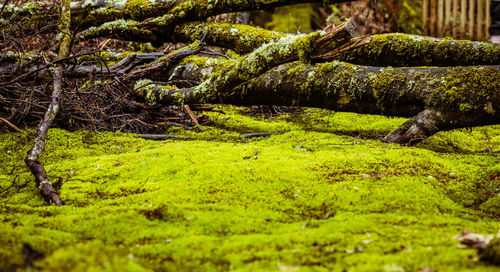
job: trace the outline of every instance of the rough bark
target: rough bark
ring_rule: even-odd
[[[362,65],[403,67],[408,66],[460,66],[483,65],[500,65],[500,45],[491,43],[482,42],[460,41],[404,34],[399,34],[393,33],[389,34],[373,35],[371,42],[360,47],[343,53],[335,58],[339,60]]]
[[[405,34],[391,33],[389,34],[373,35],[370,42],[356,49],[342,52],[334,52],[313,58],[315,61],[338,60],[362,65],[403,67],[412,66],[461,66],[484,65],[500,65],[500,45],[482,42],[459,41]],[[136,29],[142,23],[129,21],[119,26],[113,22],[100,28],[95,28],[82,33],[82,39],[97,37],[111,37],[138,41],[163,42],[169,41],[176,42],[193,42],[202,38],[208,28],[210,32],[206,39],[207,44],[230,49],[240,53],[247,53],[251,52],[263,44],[275,41],[285,36],[284,34],[242,25],[211,23],[192,22],[179,25],[172,30],[172,35],[164,35],[154,30]]]
[[[273,1],[261,0],[238,0],[200,1],[196,0],[172,1],[128,0],[123,1],[101,0],[86,0],[72,3],[74,17],[72,20],[74,27],[103,26],[98,28],[91,28],[82,34],[88,38],[99,36],[102,29],[112,29],[120,34],[116,37],[134,37],[141,40],[155,42],[165,36],[169,36],[175,26],[188,21],[204,20],[209,17],[225,13],[258,10],[265,10],[272,11],[275,7],[304,3],[317,3],[330,4],[348,2],[354,0],[277,0]],[[45,23],[56,18],[59,11],[56,5],[49,1],[28,3],[20,7],[9,5],[4,12],[4,16],[13,22],[21,22],[26,17],[29,22],[26,29],[35,30]],[[0,30],[9,27],[3,19],[0,23]],[[158,35],[148,38],[142,35],[158,33]],[[138,31],[132,28],[135,26],[145,31]],[[45,31],[54,31],[51,27]],[[145,23],[138,23],[146,19]]]
[[[183,103],[193,104],[221,102],[242,105],[251,105],[260,104],[310,106],[344,111],[414,117],[384,139],[387,141],[404,144],[414,144],[438,131],[470,126],[496,124],[500,122],[500,91],[500,66],[436,68],[385,68],[353,65],[348,63],[336,62],[309,65],[298,62],[281,65],[231,90],[219,89],[215,91],[209,88],[203,90],[199,88],[175,89],[150,86],[147,90],[142,89],[138,94],[149,99],[148,101],[168,104]],[[189,64],[180,67],[169,77],[172,81],[184,79],[203,81],[199,86],[210,82],[211,77],[225,65],[223,61],[218,62],[188,59]],[[219,73],[218,77],[225,77]]]

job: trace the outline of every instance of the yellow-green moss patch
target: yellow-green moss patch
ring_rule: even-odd
[[[243,107],[219,106],[226,114],[210,113],[215,126],[202,128],[202,132],[170,130],[165,133],[180,135],[179,139],[160,142],[142,140],[133,135],[107,133],[69,132],[57,129],[50,130],[43,159],[52,181],[62,180],[60,195],[65,203],[63,207],[48,206],[40,196],[22,161],[31,139],[15,134],[0,134],[0,268],[10,270],[24,267],[23,244],[46,256],[34,263],[34,270],[59,271],[187,271],[191,270],[216,271],[276,271],[290,269],[302,271],[386,271],[391,270],[417,271],[430,266],[436,271],[498,271],[498,268],[473,260],[474,251],[457,248],[453,237],[465,229],[480,233],[496,233],[500,222],[494,210],[498,185],[491,185],[497,172],[500,129],[495,126],[440,133],[414,148],[382,143],[376,138],[400,125],[406,119],[307,109],[302,114],[274,117],[265,115],[247,116]],[[238,137],[241,132],[281,132],[281,134],[249,139]]]

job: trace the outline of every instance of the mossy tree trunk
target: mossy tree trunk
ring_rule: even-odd
[[[170,104],[181,103],[195,104],[202,103],[215,103],[220,102],[241,105],[253,105],[257,104],[309,106],[326,108],[341,111],[414,117],[384,139],[384,141],[405,144],[413,144],[439,131],[463,127],[500,123],[500,84],[500,66],[480,66],[443,68],[385,68],[354,65],[336,61],[311,65],[298,62],[293,62],[277,66],[261,75],[230,89],[204,88],[220,78],[230,78],[231,74],[227,77],[219,72],[226,67],[237,66],[231,61],[221,61],[217,62],[195,57],[186,60],[187,64],[178,67],[176,73],[164,75],[174,81],[185,80],[202,82],[198,87],[182,89],[167,88],[154,84],[145,89],[140,83],[136,88],[138,95],[147,98],[149,102]]]

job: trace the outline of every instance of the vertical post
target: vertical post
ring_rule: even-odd
[[[470,40],[474,40],[475,39],[474,30],[474,25],[475,19],[474,21],[475,15],[475,4],[476,0],[469,0],[469,12],[468,19],[469,23],[468,30],[468,37]]]
[[[429,17],[428,19],[429,11],[429,0],[423,0],[423,4],[422,8],[423,12],[423,16],[422,20],[423,24],[423,35],[429,35],[428,23]]]
[[[453,0],[453,10],[452,14],[453,19],[452,24],[452,36],[454,39],[458,39],[457,31],[459,23],[459,10],[458,8],[459,4],[459,0]]]
[[[438,0],[438,36],[441,37],[444,35],[445,22],[444,13],[445,6],[444,4],[444,0]]]
[[[460,13],[461,13],[460,20],[460,37],[461,39],[465,39],[466,35],[466,30],[467,12],[467,0],[461,0]]]
[[[490,10],[491,6],[490,0],[486,0],[486,16],[485,23],[486,21],[485,30],[486,36],[485,34],[486,40],[490,39],[489,28],[489,27],[491,24],[491,17]]]
[[[444,25],[444,29],[443,31],[445,36],[451,36],[452,18],[452,0],[445,0],[445,6]]]
[[[436,36],[437,15],[437,2],[434,0],[435,1],[430,1],[430,36]]]
[[[484,36],[485,36],[483,31],[484,23],[484,17],[485,19],[484,12],[484,5],[483,5],[485,0],[479,0],[477,1],[476,24],[476,39],[479,40],[484,40]]]

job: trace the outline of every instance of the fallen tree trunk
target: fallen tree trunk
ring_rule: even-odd
[[[484,125],[500,123],[500,70],[500,66],[437,68],[385,68],[353,65],[347,63],[337,62],[309,65],[298,62],[294,62],[281,65],[231,90],[223,89],[207,89],[193,88],[179,89],[156,86],[150,82],[137,85],[138,94],[152,102],[169,104],[183,104],[216,103],[221,102],[240,105],[289,105],[319,107],[341,111],[414,117],[383,140],[403,144],[413,144],[439,131],[463,127]],[[185,60],[188,64],[177,68],[170,80],[205,80],[199,86],[210,82],[211,74],[221,69],[225,64],[221,61],[192,60],[194,58]],[[221,73],[216,77],[225,77]]]
[[[325,43],[323,47],[330,52],[308,57],[313,61],[319,61],[342,60],[351,63],[373,66],[390,66],[395,67],[418,66],[461,66],[484,65],[500,65],[500,46],[495,44],[479,42],[456,41],[402,34],[385,34],[371,36],[370,39],[363,37],[360,41],[355,40],[356,46],[350,47],[346,50],[335,50],[336,43]],[[194,41],[204,38],[205,43],[232,49],[240,53],[251,52],[264,43],[275,42],[288,35],[266,30],[256,29],[252,27],[229,24],[210,23],[206,29],[203,23],[190,23],[182,25],[174,35],[181,41]],[[112,66],[73,66],[64,73],[70,77],[83,77],[91,75],[97,75],[109,77],[124,75],[139,65],[155,60],[165,55],[163,52],[134,54],[128,56],[119,63]],[[18,64],[11,64],[21,57],[13,53],[4,55],[5,62],[10,63],[0,68],[0,77],[6,78],[14,72],[22,72],[26,74],[39,70],[38,66],[24,67]],[[148,68],[143,66],[142,70],[148,70],[152,74],[162,72],[161,60]]]
[[[404,34],[394,33],[390,34],[372,35],[371,42],[357,48],[342,53],[336,56],[335,59],[356,64],[375,66],[391,66],[395,67],[418,66],[461,66],[484,65],[500,65],[500,45],[491,43],[482,42],[460,41]],[[327,60],[332,58],[322,58]]]

